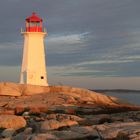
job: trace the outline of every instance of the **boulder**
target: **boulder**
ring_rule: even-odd
[[[1,138],[1,140],[13,140],[10,138]]]
[[[31,140],[32,135],[28,135],[23,133],[22,131],[20,134],[19,132],[16,136],[12,137],[12,140]]]
[[[26,135],[31,134],[32,134],[33,130],[31,127],[27,127],[24,131],[24,134],[28,134]]]
[[[15,110],[11,109],[0,108],[0,115],[15,115]]]
[[[21,93],[19,85],[15,83],[1,83],[0,86],[0,95],[9,96],[21,96]]]
[[[99,125],[95,125],[94,124],[93,129],[99,130],[98,131],[101,135],[103,139],[119,139],[121,138],[127,140],[128,138],[128,140],[132,137],[138,138],[140,135],[140,122],[118,122],[116,123],[105,124]]]
[[[70,130],[74,132],[79,132],[77,133],[85,134],[94,133],[95,135],[95,132],[97,136],[98,135],[96,130],[94,129],[90,126],[73,126],[69,128],[71,129]]]
[[[26,106],[24,105],[16,105],[15,108],[15,113],[16,115],[20,115],[24,113],[26,108]]]
[[[50,120],[50,119],[61,120],[66,119],[76,121],[81,121],[84,119],[80,117],[75,115],[63,114],[57,113],[55,114],[49,114],[45,117]]]
[[[24,118],[20,116],[10,115],[0,115],[0,128],[9,128],[18,129],[22,128],[26,126],[26,122]]]
[[[98,138],[96,130],[94,134],[94,132],[92,133],[84,134],[72,131],[68,130],[69,131],[64,130],[62,131],[55,131],[49,132],[59,138],[59,140],[81,140],[79,139],[83,140],[82,139],[84,140],[89,139],[93,140]]]
[[[11,138],[14,133],[15,133],[15,129],[11,128],[7,128],[9,129],[6,129],[3,131],[1,135],[6,138],[9,137]]]
[[[59,121],[55,120],[48,120],[43,122],[42,122],[41,126],[41,130],[42,132],[50,130],[54,130],[62,127],[69,126],[78,125],[78,123],[76,121],[66,120]]]
[[[35,135],[30,139],[33,140],[59,140],[57,137],[51,134],[47,133],[43,134],[39,134]]]
[[[40,103],[35,103],[37,102],[33,103],[32,102],[28,103],[15,106],[15,114],[21,115],[21,113],[24,117],[25,116],[33,114],[37,114],[46,113],[48,112],[48,108],[47,105],[43,104],[42,104],[41,100]]]

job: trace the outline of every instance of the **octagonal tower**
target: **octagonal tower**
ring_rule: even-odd
[[[43,31],[43,20],[34,13],[31,14],[33,15],[27,18],[26,19],[26,27],[25,32],[21,31],[21,33],[24,37],[24,41],[23,56],[21,72],[20,77],[20,83],[35,85],[46,86],[48,85],[47,79],[47,75],[45,57],[45,45],[44,40],[47,34],[47,32],[45,31]]]

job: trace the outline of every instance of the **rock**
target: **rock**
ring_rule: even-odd
[[[140,112],[135,113],[131,112],[112,114],[113,112],[117,113],[118,112],[132,110],[140,110],[140,107],[137,107],[122,103],[118,103],[119,99],[104,95],[84,89],[70,87],[64,86],[50,86],[46,87],[40,86],[24,85],[8,83],[0,83],[0,90],[0,95],[9,95],[10,96],[1,96],[0,101],[0,119],[0,128],[5,128],[18,130],[13,134],[15,135],[3,132],[3,137],[12,136],[12,140],[51,139],[93,139],[97,138],[100,139],[99,134],[105,139],[118,139],[122,138],[127,139],[127,137],[130,139],[136,139],[140,134],[140,123],[138,123],[140,119]],[[20,93],[20,97],[14,94],[14,93]],[[22,116],[23,117],[13,115],[14,113]],[[13,114],[11,115],[2,115],[4,114]],[[12,96],[16,96],[18,97],[10,97]],[[27,126],[26,123],[25,118],[27,121]],[[23,128],[26,126],[28,128]],[[3,88],[5,89],[1,90]]]
[[[55,113],[57,114],[50,114],[46,116],[47,119],[51,119],[60,120],[66,119],[76,121],[81,121],[84,119],[80,117],[75,115],[63,114]]]
[[[56,136],[60,139],[67,140],[72,139],[70,140],[75,139],[79,139],[84,137],[84,135],[82,134],[76,133],[78,132],[66,131],[55,131],[51,133],[54,134]]]
[[[129,140],[130,138],[131,137],[137,135],[138,138],[140,134],[140,122],[118,122],[116,123],[105,124],[99,125],[95,125],[94,124],[93,129],[99,130],[98,131],[101,135],[103,139],[118,139],[116,138],[120,139],[121,136],[123,138],[121,139]]]
[[[0,140],[13,140],[10,138],[1,138]]]
[[[0,111],[0,115],[15,115],[15,110],[9,109],[2,108],[4,109],[2,109],[1,107]]]
[[[121,140],[121,139],[126,140],[131,140],[129,138],[129,134],[121,132],[120,131],[117,135],[116,139],[120,139]]]
[[[135,138],[129,140],[139,140],[139,137]]]
[[[15,132],[16,131],[12,128],[7,128],[9,129],[5,129],[2,133],[1,135],[4,137],[12,137],[12,136]]]
[[[25,112],[21,115],[24,116],[29,116],[29,112]]]
[[[64,131],[52,131],[51,134],[52,134],[59,138],[59,140],[75,140],[82,139],[80,140],[84,139],[82,140],[86,139],[90,139],[93,140],[98,138],[98,136],[94,133],[90,134],[92,133],[88,134],[84,134],[71,131],[70,130],[66,131],[62,130]]]
[[[26,108],[24,105],[16,105],[15,109],[15,113],[18,115],[20,115],[24,113]]]
[[[32,135],[27,135],[22,132],[20,134],[19,132],[16,136],[12,137],[12,140],[31,140]]]
[[[39,103],[37,102],[38,100],[36,97],[36,102],[32,103],[31,100],[29,104],[28,102],[25,106],[24,104],[22,105],[17,105],[15,108],[15,110],[16,114],[21,115],[22,113],[23,116],[27,116],[32,114],[36,114],[47,113],[48,112],[48,108],[47,105],[43,104],[42,103],[41,99]]]
[[[133,134],[128,137],[131,139],[133,139],[138,137],[138,135],[137,134]]]
[[[70,127],[70,129],[71,131],[80,133],[85,134],[93,133],[97,135],[98,137],[98,134],[96,130],[89,126],[79,126],[81,127],[75,126],[74,126]]]
[[[66,119],[64,120],[62,120],[61,123],[62,126],[74,126],[78,125],[78,122]]]
[[[40,131],[40,124],[41,126],[40,122],[36,122],[35,120],[30,119],[28,123],[29,123],[29,127],[33,128],[32,129],[32,132],[35,133],[39,133]],[[43,122],[42,121],[42,123],[43,123]]]
[[[41,117],[36,117],[35,120],[36,122],[45,121],[45,118]]]
[[[33,129],[30,127],[29,127],[25,129],[23,133],[26,134],[32,134]]]
[[[96,105],[108,107],[115,107],[121,109],[123,106],[123,110],[140,110],[140,107],[136,107],[122,102],[117,98],[97,93],[86,89],[70,87],[66,86],[39,86],[22,84],[10,83],[0,83],[0,95],[19,96],[26,96],[26,95],[30,96],[40,94],[42,94],[55,93],[56,95],[55,99],[56,98],[55,102],[59,100],[62,102],[56,102],[60,105],[61,105],[63,101],[66,104],[73,104],[77,103],[81,104]],[[57,96],[61,94],[61,96]]]
[[[64,105],[66,104],[61,105],[63,104],[55,106],[54,106],[49,109],[49,111],[54,113],[61,114],[68,114],[75,115],[77,111],[78,107],[73,105],[74,106],[69,105],[69,106]]]
[[[37,104],[34,106],[35,105],[30,105],[29,108],[29,114],[36,114],[47,113],[48,112],[48,108],[47,105]]]
[[[50,90],[49,86],[44,86],[46,87],[42,86],[30,85],[21,85],[23,86],[22,89],[23,87],[22,95],[29,95],[27,96],[31,95],[29,96],[43,93],[48,93]]]
[[[11,115],[0,115],[0,128],[9,128],[18,129],[22,128],[26,126],[26,122],[24,118],[19,116]]]
[[[112,117],[110,115],[106,114],[102,114],[98,115],[84,115],[82,116],[83,118],[82,122],[81,120],[80,123],[82,125],[88,125],[89,126],[99,124],[108,123],[112,122]]]
[[[44,132],[45,131],[57,129],[62,127],[69,126],[78,125],[78,123],[76,121],[66,120],[59,121],[55,120],[47,120],[49,121],[44,121],[41,125],[41,131]]]
[[[18,84],[14,83],[0,83],[0,95],[13,96],[21,96],[20,88]]]
[[[102,115],[97,116],[98,120],[98,124],[108,123],[112,122],[112,120],[110,116],[111,115],[104,114]],[[95,117],[96,117],[96,116],[95,115]]]
[[[39,134],[35,135],[30,139],[33,140],[60,140],[55,136],[51,134],[47,133],[45,134]]]

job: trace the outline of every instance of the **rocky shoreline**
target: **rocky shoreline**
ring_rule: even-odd
[[[140,107],[124,103],[119,100],[119,99],[83,89],[62,86],[44,87],[25,85],[21,85],[13,83],[1,83],[0,86],[0,140],[140,140]],[[15,96],[18,92],[18,95],[22,93],[22,96]]]

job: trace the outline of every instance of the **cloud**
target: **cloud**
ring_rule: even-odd
[[[58,43],[63,44],[61,43],[68,45],[75,44],[79,44],[83,42],[82,37],[87,34],[89,33],[87,31],[86,33],[78,34],[63,35],[52,36],[48,38],[50,39],[48,39],[49,43],[51,43],[60,44]]]
[[[85,46],[87,36],[91,33],[88,32],[83,32],[85,33],[78,33],[64,34],[60,35],[62,34],[51,36],[50,36],[46,39],[47,43],[47,47],[49,55],[50,54],[52,53],[57,54],[55,53],[60,54],[64,54],[71,53],[75,51],[80,50]]]
[[[4,43],[0,44],[0,66],[16,66],[21,65],[22,57],[22,52],[23,44],[20,42],[10,42],[12,43],[8,42],[10,43]]]
[[[54,76],[54,75],[57,76],[77,76],[75,77],[79,76],[77,77],[82,76],[89,76],[93,75],[94,76],[98,74],[98,75],[104,72],[102,70],[90,69],[84,67],[72,66],[51,66],[49,67],[48,68],[48,73]]]
[[[76,65],[88,65],[99,64],[97,65],[106,64],[112,64],[125,63],[130,63],[134,61],[132,60],[100,60],[96,61],[97,60],[93,61],[88,61],[82,62]]]
[[[40,1],[36,0],[23,0],[25,1],[17,0],[6,0],[0,2],[0,16],[1,20],[0,27],[0,66],[4,66],[5,71],[3,69],[2,73],[5,72],[5,76],[7,75],[9,71],[6,71],[6,66],[16,67],[21,65],[22,56],[23,40],[20,34],[20,28],[25,26],[25,18],[30,15],[33,11],[36,11],[40,17],[44,18],[44,26],[47,27],[48,35],[46,39],[46,56],[48,72],[49,76],[54,78],[56,80],[57,75],[65,81],[65,78],[78,77],[84,77],[83,80],[87,81],[95,76],[99,77],[112,76],[133,77],[131,76],[140,77],[139,69],[140,71],[140,20],[139,15],[140,11],[139,4],[140,6],[140,1],[136,0],[135,1],[129,0],[103,0],[68,0],[50,0],[46,1],[44,0]],[[80,83],[83,85],[81,79]],[[55,73],[55,77],[53,76]]]
[[[9,81],[10,82],[19,82],[20,72],[20,67],[18,66],[0,66],[0,81],[3,82]]]
[[[128,56],[124,57],[124,59],[131,60],[140,60],[140,55],[130,55],[132,56]]]

